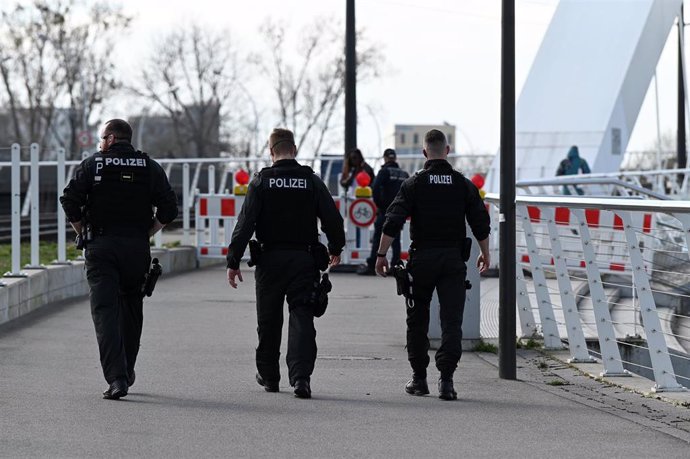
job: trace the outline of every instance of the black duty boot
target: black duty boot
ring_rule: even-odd
[[[439,394],[439,398],[443,400],[457,400],[457,394],[454,389],[453,382],[452,378],[439,378],[438,384]]]
[[[297,398],[307,399],[311,398],[311,394],[310,381],[305,378],[296,379],[294,386],[294,393]]]
[[[426,377],[421,377],[413,374],[413,378],[406,383],[405,390],[407,394],[421,396],[429,394],[429,391],[427,382]]]
[[[270,381],[264,380],[264,379],[258,372],[256,375],[256,380],[259,385],[263,386],[266,392],[279,392],[279,385],[278,381]]]
[[[125,397],[128,393],[128,388],[126,379],[119,379],[110,384],[109,388],[103,392],[103,399],[114,399],[116,400],[122,397]]]
[[[136,379],[136,374],[134,370],[132,368],[132,371],[128,374],[127,383],[128,387],[131,387],[134,383]]]

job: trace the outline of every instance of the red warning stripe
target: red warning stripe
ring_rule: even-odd
[[[595,227],[593,228],[599,227],[600,215],[600,210],[596,209],[585,209],[585,216],[587,223],[588,227]]]
[[[614,214],[614,218],[613,227],[614,230],[623,230],[624,228],[623,222],[621,217],[620,217],[616,214]]]
[[[565,225],[569,225],[570,215],[570,211],[568,208],[562,207],[557,207],[555,210],[555,218],[556,224]]]
[[[227,217],[231,217],[235,216],[235,198],[222,198],[221,201],[221,216]]]
[[[647,233],[651,233],[652,221],[652,214],[644,214],[643,219],[643,232]]]
[[[199,203],[200,211],[199,211],[201,216],[207,216],[208,214],[208,209],[207,198],[201,198]]]

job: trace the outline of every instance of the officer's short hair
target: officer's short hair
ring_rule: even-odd
[[[447,142],[445,134],[439,130],[435,129],[432,129],[426,133],[424,139],[424,145],[426,150],[434,153],[441,154],[444,150],[447,145]]]
[[[280,152],[289,152],[292,147],[296,147],[293,132],[287,129],[279,128],[274,128],[269,137],[269,149]]]
[[[121,140],[125,140],[131,143],[132,135],[132,129],[128,122],[124,120],[120,119],[111,119],[105,123],[104,135],[112,134],[116,139]]]

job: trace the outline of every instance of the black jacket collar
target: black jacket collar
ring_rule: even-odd
[[[124,142],[117,142],[112,144],[108,150],[102,153],[106,155],[108,154],[127,153],[133,153],[137,151],[134,148],[130,143]]]
[[[448,170],[452,170],[452,167],[449,162],[445,159],[433,159],[431,160],[427,160],[424,165],[425,170],[429,169]]]
[[[294,167],[299,166],[299,163],[294,159],[282,159],[273,163],[272,167]]]

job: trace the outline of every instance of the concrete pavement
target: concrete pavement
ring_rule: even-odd
[[[464,353],[456,378],[459,401],[445,402],[436,398],[437,371],[431,366],[429,376],[432,396],[412,398],[402,391],[410,373],[406,359],[404,305],[395,294],[393,280],[344,274],[332,274],[334,289],[326,316],[316,320],[319,357],[312,380],[313,400],[297,400],[288,386],[283,358],[281,393],[269,394],[254,382],[255,313],[253,273],[245,270],[245,281],[237,291],[228,287],[223,266],[162,278],[153,297],[146,300],[144,331],[136,382],[127,398],[120,401],[101,400],[100,393],[104,388],[88,301],[72,301],[49,307],[0,327],[0,457],[569,457],[687,457],[690,440],[690,410],[610,386],[584,376],[576,370],[531,350],[519,355],[518,381],[499,380],[494,354]]]

